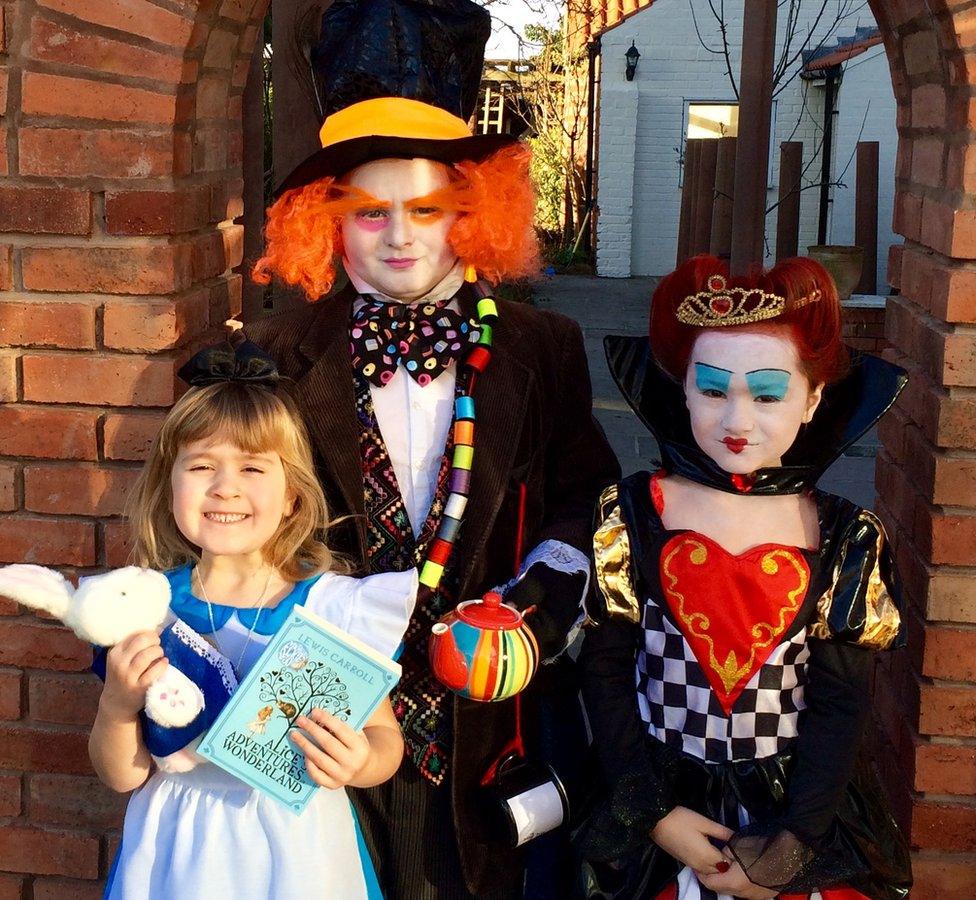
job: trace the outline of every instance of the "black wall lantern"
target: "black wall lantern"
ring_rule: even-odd
[[[627,50],[625,55],[626,61],[626,68],[625,73],[627,81],[633,81],[635,75],[638,62],[641,54],[636,47],[635,42],[632,41],[632,46]]]

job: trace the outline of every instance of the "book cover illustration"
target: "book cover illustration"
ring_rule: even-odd
[[[260,789],[300,814],[318,786],[307,775],[303,755],[287,736],[299,717],[318,707],[340,718],[359,731],[399,679],[401,667],[358,639],[303,608],[295,607],[235,692],[199,745],[196,752],[255,788]]]

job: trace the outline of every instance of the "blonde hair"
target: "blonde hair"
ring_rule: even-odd
[[[316,476],[307,433],[291,400],[264,387],[236,382],[223,382],[190,390],[172,407],[153,443],[144,466],[130,498],[128,515],[135,540],[131,556],[136,565],[165,570],[200,559],[200,551],[179,532],[172,511],[171,473],[181,446],[209,438],[222,438],[249,454],[276,452],[282,460],[287,487],[296,497],[291,515],[284,518],[272,539],[262,548],[265,560],[289,581],[299,581],[328,570],[347,570],[345,562],[332,554],[322,539],[330,523],[324,494]]]

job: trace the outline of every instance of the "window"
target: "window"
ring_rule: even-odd
[[[725,137],[738,137],[739,121],[739,107],[737,103],[722,102],[694,101],[685,100],[681,128],[682,138],[679,153],[679,186],[683,186],[684,174],[684,157],[685,141],[691,139],[719,139]],[[767,188],[774,187],[773,179],[774,149],[777,145],[776,134],[777,100],[772,103],[770,123],[770,137]]]
[[[685,137],[689,139],[715,139],[725,137],[736,137],[738,133],[739,108],[737,104],[708,104],[692,103],[688,105],[686,119],[687,125]]]

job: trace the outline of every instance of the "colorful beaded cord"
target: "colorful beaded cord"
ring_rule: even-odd
[[[471,473],[474,456],[475,404],[473,393],[478,373],[483,373],[490,361],[494,327],[497,323],[498,313],[495,301],[484,293],[483,289],[477,282],[473,267],[467,267],[465,277],[482,295],[477,304],[477,311],[481,332],[479,341],[463,361],[463,366],[469,371],[464,393],[455,400],[454,447],[451,466],[448,497],[437,533],[431,544],[419,577],[420,583],[434,591],[438,586],[454,546],[470,493]]]

